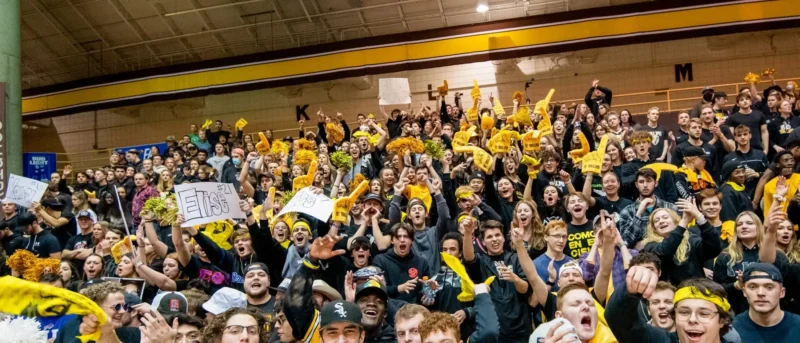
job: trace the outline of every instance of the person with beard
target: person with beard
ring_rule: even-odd
[[[747,211],[753,211],[751,199],[748,195],[745,184],[747,166],[744,161],[727,161],[722,168],[721,179],[726,182],[719,187],[719,192],[722,197],[719,218],[722,223],[734,220],[737,214]]]
[[[52,233],[57,239],[60,247],[65,246],[68,240],[74,235],[76,226],[75,219],[71,212],[65,209],[65,205],[55,198],[51,197],[44,197],[41,202],[32,202],[31,209],[37,220],[42,228]]]
[[[428,210],[423,200],[416,198],[409,199],[407,206],[407,212],[406,221],[413,229],[413,239],[412,250],[413,254],[428,261],[428,271],[436,271],[440,269],[441,259],[438,248],[440,240],[448,231],[448,223],[450,220],[450,213],[445,199],[441,192],[441,181],[435,178],[432,182],[426,178],[425,182],[430,193],[434,198],[436,202],[437,218],[435,226],[427,227],[426,220],[428,216]],[[392,198],[389,210],[389,222],[388,226],[392,227],[401,221],[401,204],[407,197],[401,192]]]
[[[262,311],[267,322],[267,326],[265,329],[269,334],[272,330],[272,325],[275,314],[274,308],[275,306],[275,298],[269,294],[270,282],[269,271],[266,264],[259,262],[255,262],[247,266],[244,279],[244,290],[247,297],[247,301],[248,307],[258,308]]]
[[[797,314],[786,312],[781,309],[780,302],[784,298],[786,291],[783,285],[783,278],[780,271],[773,265],[765,263],[755,263],[746,267],[743,273],[744,287],[743,292],[749,303],[749,311],[735,316],[733,326],[740,334],[744,342],[796,342],[800,335],[800,318]]]
[[[60,259],[62,254],[62,250],[58,240],[55,236],[50,233],[50,230],[44,230],[40,225],[37,218],[33,215],[29,213],[24,213],[18,218],[17,223],[27,237],[24,243],[24,249],[29,251],[38,257],[43,258],[48,257]]]
[[[565,254],[568,238],[568,233],[567,224],[560,220],[556,220],[548,223],[545,229],[546,233],[545,237],[547,249],[545,253],[533,260],[536,271],[541,279],[547,279],[552,291],[558,291],[558,275],[555,280],[549,279],[549,269],[559,270],[565,264],[575,259]]]
[[[768,169],[769,163],[767,156],[763,151],[752,148],[750,144],[752,137],[750,130],[747,126],[739,125],[734,130],[734,138],[737,146],[736,150],[726,155],[724,159],[724,163],[733,162],[744,164],[745,169],[745,181],[739,183],[745,186],[745,191],[752,200],[759,185],[759,177],[766,172],[772,173]],[[723,174],[722,180],[728,180]]]
[[[412,248],[415,239],[414,230],[409,224],[395,224],[390,231],[392,242],[392,249],[374,258],[373,264],[384,271],[387,293],[390,297],[412,303],[418,303],[423,284],[430,281],[422,281],[431,276],[428,262],[425,257],[416,254]]]
[[[707,279],[690,279],[682,282],[673,298],[674,306],[675,332],[670,332],[647,324],[646,320],[635,311],[643,299],[651,299],[658,282],[658,275],[645,267],[635,266],[628,271],[625,287],[618,287],[611,297],[605,315],[611,329],[620,343],[637,342],[664,343],[670,342],[677,343],[729,343],[723,336],[731,330],[732,315],[725,290],[721,285]]]
[[[588,207],[593,208],[599,204],[599,210],[604,210],[613,215],[617,222],[620,214],[624,208],[632,204],[631,199],[619,197],[620,185],[619,176],[612,171],[601,173],[602,190],[605,195],[595,196],[592,195],[592,180],[594,176],[592,173],[587,173],[582,192],[587,201]],[[607,154],[604,159],[604,165],[606,159],[609,159]]]
[[[705,168],[708,157],[702,148],[691,146],[679,147],[684,161],[683,166],[674,172],[674,176],[676,183],[676,187],[679,198],[684,199],[688,199],[693,197],[702,190],[716,188],[715,180]]]
[[[620,232],[625,243],[630,248],[634,248],[642,239],[645,233],[650,214],[655,210],[661,208],[666,208],[677,212],[678,210],[675,205],[658,198],[655,194],[658,180],[658,176],[652,169],[646,168],[638,170],[635,174],[635,185],[639,195],[638,199],[628,206],[624,208],[620,214]]]
[[[231,276],[229,281],[231,286],[238,290],[243,290],[244,276],[247,266],[254,262],[260,262],[267,259],[269,252],[266,245],[260,242],[252,243],[253,238],[261,239],[265,235],[256,223],[248,201],[241,200],[239,204],[240,208],[247,216],[246,222],[250,235],[249,239],[245,237],[236,247],[234,252],[224,250],[215,243],[207,236],[201,233],[194,227],[185,228],[194,239],[196,243],[209,262]],[[181,259],[181,264],[187,268],[187,274],[191,277],[198,274],[202,268],[208,270],[212,273],[201,277],[208,278],[217,273],[201,260],[188,258],[185,254]],[[177,245],[182,239],[175,239],[176,233],[173,228],[173,244]],[[213,277],[214,281],[224,281],[217,277]],[[187,267],[194,260],[194,264],[191,269]],[[178,232],[177,237],[183,237]],[[196,246],[195,251],[199,251]],[[225,282],[219,282],[220,285]],[[184,244],[180,243],[185,248]]]
[[[291,278],[302,263],[302,258],[306,253],[311,242],[312,234],[309,222],[304,219],[299,219],[293,223],[291,237],[292,244],[287,250],[286,259],[282,271],[282,278]]]
[[[498,278],[491,287],[490,294],[498,314],[500,325],[500,338],[509,342],[526,342],[531,332],[531,321],[530,312],[527,307],[527,302],[531,292],[526,279],[517,275],[522,270],[516,254],[504,250],[504,241],[503,224],[496,221],[488,221],[482,224],[480,235],[483,244],[487,250],[487,254],[476,254],[472,244],[463,244],[465,267],[471,279],[477,282],[484,280],[493,275]],[[464,240],[468,242],[472,240],[478,223],[474,218],[469,218],[469,222],[463,225]],[[522,242],[517,242],[518,251],[524,251],[527,257],[527,253]]]

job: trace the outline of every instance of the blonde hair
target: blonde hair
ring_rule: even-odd
[[[656,233],[654,218],[655,214],[661,211],[666,211],[672,219],[676,225],[680,222],[680,218],[676,212],[670,209],[665,208],[661,208],[655,210],[650,214],[646,230],[645,238],[643,240],[643,246],[651,242],[656,242],[661,243],[665,238]],[[689,238],[691,234],[688,228],[684,233],[683,237],[674,256],[675,260],[680,264],[684,262],[688,259],[689,247]]]
[[[517,209],[522,205],[526,205],[530,207],[533,215],[527,227],[520,227],[523,231],[524,236],[526,232],[528,237],[522,237],[527,241],[530,248],[540,250],[546,247],[545,235],[546,231],[539,216],[536,205],[531,200],[520,200],[514,208],[514,213],[512,221],[512,227],[519,227],[519,224],[516,218]],[[512,241],[512,249],[517,249],[513,245]]]
[[[743,260],[743,249],[742,244],[739,239],[734,228],[734,233],[732,240],[727,249],[727,253],[729,254],[730,258],[728,265],[732,267]],[[757,233],[756,244],[760,245],[764,237],[764,230],[762,222],[754,212],[750,211],[746,211],[739,214],[734,221],[735,227],[738,227],[739,219],[745,216],[749,216],[753,220],[757,227]]]
[[[798,241],[796,233],[793,233],[793,236],[788,245],[786,249],[785,253],[790,263],[800,263],[800,243]]]
[[[156,187],[157,191],[161,192],[162,193],[171,191],[174,185],[173,175],[171,171],[167,170],[165,170],[161,172],[163,173],[165,171],[169,173],[171,177],[166,179],[161,176],[159,172],[159,181]]]

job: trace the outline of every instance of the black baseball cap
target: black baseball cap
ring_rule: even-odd
[[[371,294],[376,294],[384,300],[384,302],[388,300],[388,295],[385,286],[378,281],[370,279],[363,283],[357,287],[356,292],[355,299]]]
[[[478,171],[469,176],[469,181],[470,181],[474,179],[480,179],[485,182],[486,176],[483,172]]]
[[[743,281],[746,282],[755,279],[768,279],[783,284],[783,278],[781,273],[777,267],[772,264],[764,263],[753,263],[744,268],[743,275]],[[760,272],[768,275],[752,275],[756,272]]]
[[[51,208],[56,210],[60,210],[64,208],[64,205],[54,198],[47,198],[43,200],[42,199],[41,205],[46,208]]]
[[[359,306],[353,303],[342,300],[337,300],[328,303],[321,308],[320,315],[320,328],[323,329],[332,324],[337,323],[349,323],[354,324],[360,327],[362,326],[361,320],[362,318],[362,314]]]
[[[365,236],[359,236],[354,238],[350,245],[349,249],[352,250],[357,246],[366,246],[369,248],[371,245],[369,238]]]
[[[163,315],[170,315],[178,313],[188,313],[188,302],[184,295],[180,293],[176,292],[170,292],[163,295],[158,303],[157,311]]]
[[[368,195],[364,197],[363,202],[365,203],[368,201],[372,200],[376,201],[380,203],[380,205],[383,205],[383,201],[380,195],[375,194],[373,193],[369,193]]]
[[[17,216],[17,220],[16,223],[17,227],[21,228],[23,229],[32,224],[36,221],[36,216],[30,213],[26,212]]]
[[[254,262],[256,263],[251,263],[246,269],[244,273],[245,277],[250,271],[255,271],[262,270],[269,275],[269,270],[266,264],[259,262]]]
[[[705,157],[705,152],[702,148],[694,146],[686,146],[681,149],[684,158],[687,157]]]

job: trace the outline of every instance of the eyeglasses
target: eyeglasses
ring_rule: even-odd
[[[549,235],[549,237],[551,237],[555,239],[557,241],[567,240],[567,235]]]
[[[224,331],[233,335],[240,335],[245,329],[248,335],[258,335],[260,331],[260,327],[257,325],[248,326],[236,325],[232,325],[230,326],[226,326]]]
[[[108,308],[117,312],[123,311],[125,312],[129,312],[132,310],[131,309],[130,305],[126,304],[117,304],[112,306],[108,306],[105,308]]]
[[[676,320],[688,321],[691,317],[694,312],[698,322],[706,324],[710,322],[719,312],[705,309],[700,309],[693,312],[691,309],[685,308],[679,308],[675,309]]]

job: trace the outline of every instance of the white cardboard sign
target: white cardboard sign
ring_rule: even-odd
[[[247,217],[240,208],[238,194],[234,189],[233,185],[229,183],[205,182],[175,185],[175,192],[178,205],[179,211],[184,217],[183,227],[189,227],[226,219],[242,219]]]
[[[327,221],[330,217],[333,211],[333,200],[322,194],[314,194],[310,189],[310,187],[306,187],[297,192],[278,214],[277,217],[287,213],[293,213],[297,212],[306,214],[323,221]]]
[[[410,86],[407,78],[387,78],[383,79],[379,79],[379,93],[380,97],[379,102],[380,105],[400,104],[410,104],[412,101],[410,95]]]
[[[13,174],[9,174],[9,181],[5,199],[13,202],[21,206],[29,208],[32,202],[39,202],[43,196],[48,184],[32,179]]]

